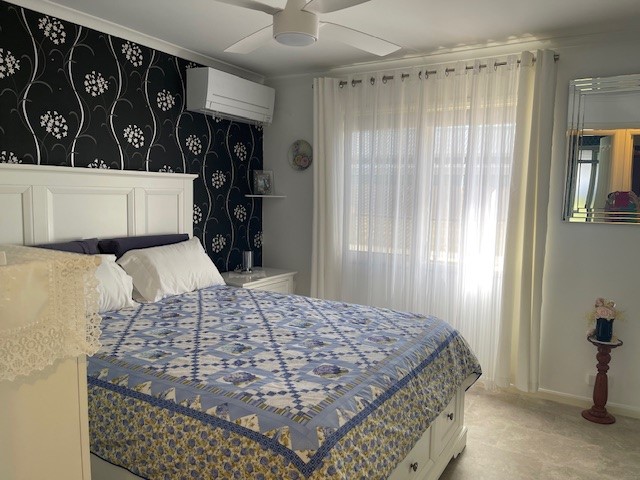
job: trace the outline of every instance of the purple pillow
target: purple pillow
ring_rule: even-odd
[[[147,248],[178,243],[189,239],[189,234],[168,234],[164,235],[152,235],[142,236],[124,237],[99,240],[98,247],[101,253],[106,254],[115,254],[118,259],[130,250]]]
[[[78,240],[66,242],[35,245],[35,247],[81,254],[91,254],[91,255],[100,253],[98,249],[98,244],[99,242],[97,238],[92,239]]]

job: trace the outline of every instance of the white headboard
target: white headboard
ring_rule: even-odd
[[[96,237],[102,238],[151,234],[176,233],[193,233],[193,180],[197,175],[46,166],[0,164],[0,243],[29,245]]]

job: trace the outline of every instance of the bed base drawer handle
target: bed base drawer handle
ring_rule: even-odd
[[[453,412],[448,414],[447,413],[447,418],[452,421],[453,421],[454,417],[454,413]]]
[[[418,462],[415,462],[410,464],[410,469],[414,472],[416,472],[418,468]]]

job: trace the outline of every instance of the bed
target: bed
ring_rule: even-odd
[[[246,478],[310,478],[386,478],[455,395],[467,377],[480,374],[479,365],[458,333],[442,321],[417,315],[295,296],[222,286],[216,286],[103,316],[102,350],[89,360],[89,412],[92,452],[112,463],[120,465],[145,478]]]
[[[459,333],[440,320],[407,313],[224,286],[216,286],[103,315],[103,349],[88,362],[88,402],[93,479],[141,478],[437,478],[449,462],[466,445],[466,429],[463,423],[464,391],[481,374],[479,365]],[[7,167],[1,170],[0,193],[13,197],[18,207],[8,215],[14,243],[34,244],[97,235],[63,219],[69,217],[69,208],[80,209],[79,216],[90,217],[82,197],[95,198],[96,193],[114,197],[112,219],[100,222],[100,236],[129,234],[190,232],[191,185],[184,175],[130,177],[123,172],[77,173],[71,169]],[[71,196],[74,202],[63,201],[65,211],[56,208],[56,194]],[[157,197],[162,208],[152,206]],[[33,194],[42,188],[49,194]],[[116,200],[124,195],[127,203]]]

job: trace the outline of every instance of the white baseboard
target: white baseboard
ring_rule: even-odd
[[[524,395],[530,395],[536,397],[554,401],[561,403],[584,408],[588,408],[592,406],[593,402],[592,398],[586,397],[545,389],[539,389],[538,392]],[[606,405],[607,410],[614,415],[620,415],[640,419],[640,408],[622,404],[608,402]]]
[[[539,398],[553,401],[564,404],[584,408],[590,408],[593,404],[593,399],[590,397],[581,396],[552,390],[548,389],[540,388],[535,392],[523,392],[512,385],[508,387],[494,387],[498,390],[502,390],[507,392],[530,397],[531,398]],[[640,419],[640,408],[628,405],[611,402],[607,402],[606,409],[611,413],[615,415],[620,415]],[[480,388],[487,388],[485,383],[480,380],[475,384]]]

